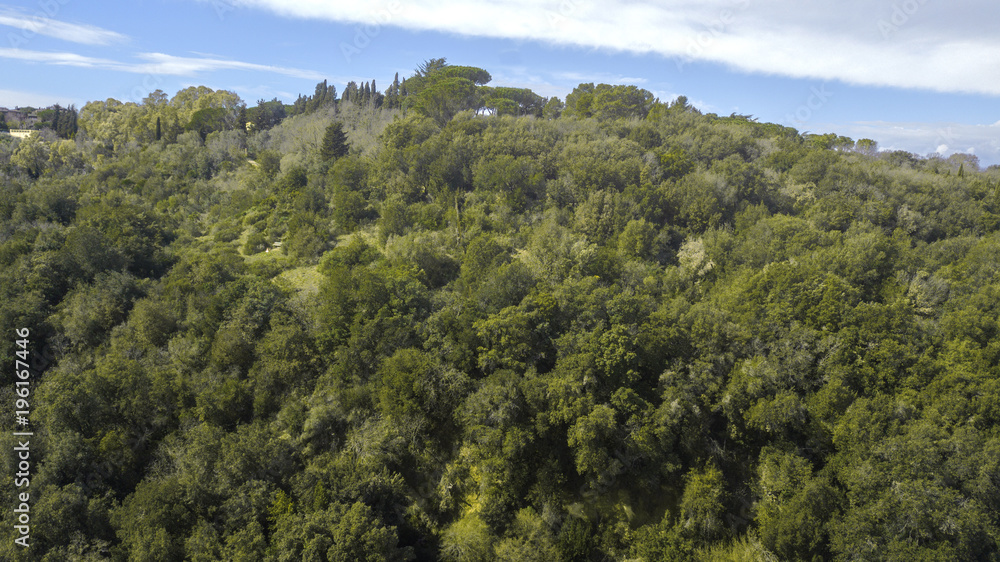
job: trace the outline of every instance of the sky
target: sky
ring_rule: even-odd
[[[277,97],[288,104],[326,78],[341,91],[348,81],[375,81],[380,90],[388,86],[397,72],[404,79],[424,60],[445,57],[449,63],[486,68],[494,78],[490,85],[526,87],[543,96],[563,98],[579,83],[632,84],[648,90],[665,102],[682,95],[703,112],[746,115],[809,132],[875,139],[882,150],[904,150],[919,155],[973,153],[983,166],[1000,164],[1000,34],[994,30],[1000,11],[997,0],[674,0],[657,2],[640,0],[380,0],[356,3],[326,0],[43,0],[0,2],[0,103],[1,107],[66,105],[110,98],[139,102],[156,88],[170,95],[193,84],[234,91],[250,105]]]

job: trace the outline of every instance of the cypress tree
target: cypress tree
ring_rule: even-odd
[[[159,116],[158,116],[156,120],[155,140],[160,142],[161,138],[161,120]]]
[[[349,149],[346,135],[343,130],[343,124],[339,121],[334,121],[327,129],[321,147],[321,156],[324,161],[329,160],[334,160],[347,154]]]
[[[62,136],[62,132],[60,126],[61,108],[57,103],[54,107],[54,115],[52,121],[52,128],[58,136]]]

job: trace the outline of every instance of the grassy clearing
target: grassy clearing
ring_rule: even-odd
[[[322,274],[318,272],[318,266],[313,265],[291,269],[283,272],[277,278],[287,283],[297,291],[305,296],[318,294],[320,284],[323,278]]]

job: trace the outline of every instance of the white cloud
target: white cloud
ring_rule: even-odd
[[[224,59],[208,58],[181,57],[159,53],[142,53],[137,56],[149,62],[143,64],[131,65],[132,71],[152,74],[179,75],[188,76],[203,72],[222,70],[244,70],[268,72],[290,76],[298,78],[322,80],[324,76],[320,73],[313,71],[301,69],[258,64]]]
[[[0,7],[0,25],[16,28],[22,30],[22,37],[25,41],[37,34],[72,42],[93,45],[106,45],[127,40],[126,36],[116,32],[85,24],[76,24],[59,21],[40,15],[30,15],[5,7]],[[9,40],[14,44],[20,38],[13,36]]]
[[[432,30],[474,36],[543,41],[561,45],[642,53],[656,53],[676,60],[680,69],[689,61],[712,61],[743,71],[880,86],[1000,95],[1000,39],[991,26],[999,13],[994,0],[967,0],[959,10],[952,3],[912,0],[893,4],[856,0],[829,3],[776,0],[765,2],[746,0],[679,0],[668,5],[645,0],[563,0],[547,2],[524,0],[384,0],[378,3],[332,2],[325,0],[227,0],[238,6],[263,8],[285,16],[355,23],[361,28],[389,25],[416,30]]]
[[[258,64],[232,60],[212,58],[181,57],[159,53],[142,53],[137,56],[147,62],[133,63],[125,63],[109,59],[90,57],[68,52],[45,52],[20,49],[0,48],[0,58],[67,66],[102,69],[134,73],[160,75],[192,76],[200,73],[221,70],[242,70],[275,73],[299,78],[320,80],[324,77],[321,73],[309,70]]]
[[[0,58],[5,58],[31,62],[38,62],[57,65],[90,68],[117,68],[123,66],[115,61],[108,59],[90,57],[73,53],[63,52],[45,52],[20,49],[0,48]]]
[[[936,153],[945,156],[958,152],[976,154],[984,165],[1000,164],[1000,123],[977,125],[944,122],[940,123],[870,121],[853,123],[845,126],[824,124],[818,128],[825,131],[833,131],[855,138],[870,138],[878,141],[881,150],[902,150],[924,156]],[[969,146],[967,150],[956,150],[952,147]]]

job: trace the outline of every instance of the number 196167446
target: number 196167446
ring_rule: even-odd
[[[15,342],[17,349],[15,353],[16,357],[15,364],[15,383],[16,389],[15,412],[19,425],[27,425],[27,419],[30,412],[28,398],[30,394],[29,379],[30,375],[29,364],[30,351],[28,351],[30,330],[26,327],[15,330],[18,339]]]

